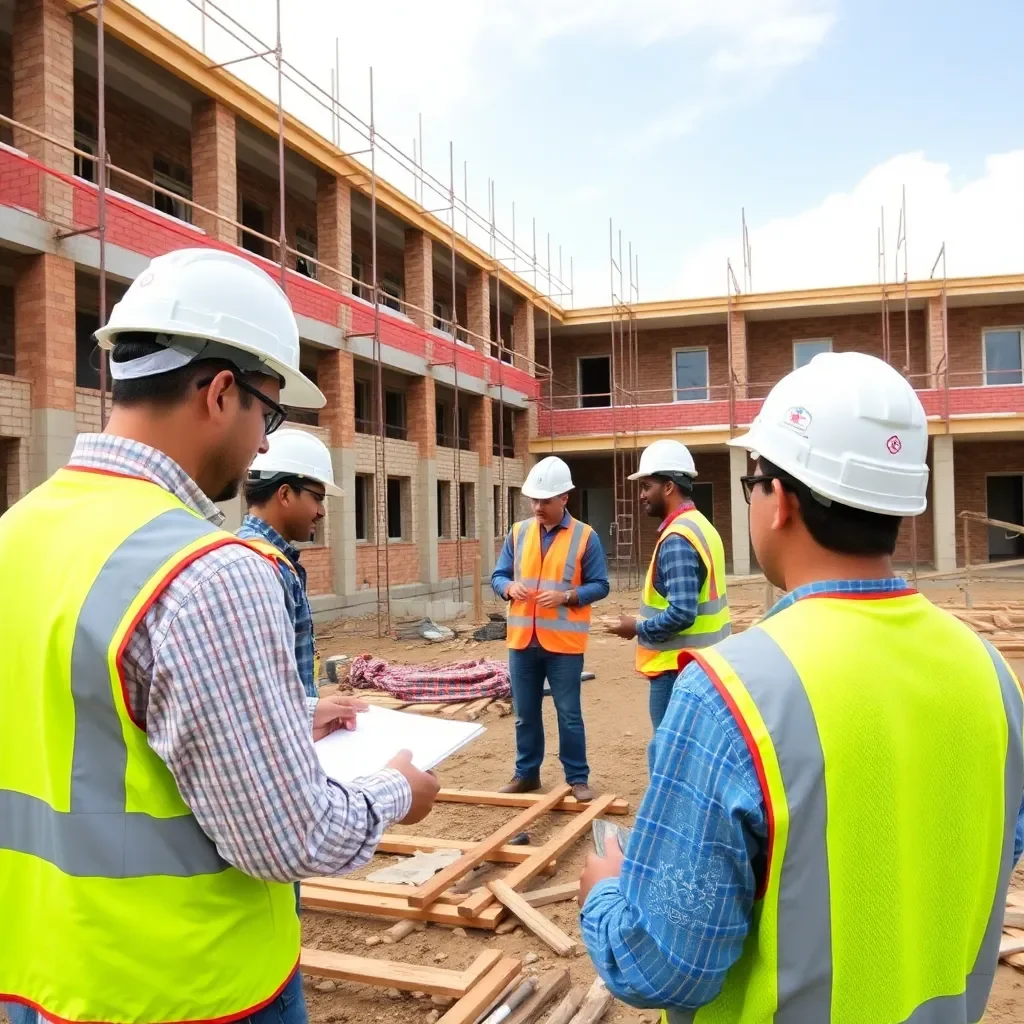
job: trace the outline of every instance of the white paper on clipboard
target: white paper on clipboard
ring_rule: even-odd
[[[424,771],[429,770],[481,735],[486,729],[477,723],[448,720],[372,706],[357,715],[355,731],[339,730],[314,744],[322,769],[327,776],[337,782],[346,783],[381,770],[400,750],[411,750],[413,766]]]

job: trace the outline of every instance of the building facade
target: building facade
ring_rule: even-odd
[[[383,297],[375,351],[369,171],[313,130],[290,117],[285,120],[285,234],[289,247],[285,287],[299,321],[303,367],[328,397],[325,410],[295,419],[329,444],[345,498],[332,501],[320,535],[303,555],[317,614],[360,613],[375,603],[379,573],[397,599],[450,594],[472,578],[477,557],[486,578],[509,523],[521,514],[519,489],[532,460],[554,451],[570,461],[578,487],[571,508],[592,523],[614,553],[617,521],[614,460],[658,437],[674,436],[691,446],[700,472],[697,500],[721,530],[734,572],[751,571],[745,507],[739,483],[747,462],[723,443],[750,422],[769,387],[787,371],[825,348],[883,353],[883,306],[888,305],[889,357],[917,386],[930,416],[932,483],[930,512],[900,539],[899,561],[950,570],[964,555],[958,510],[969,509],[1024,523],[1024,382],[1021,359],[1024,277],[910,284],[905,318],[903,298],[871,287],[641,304],[631,308],[636,352],[612,366],[612,335],[622,327],[622,309],[563,309],[386,181],[376,181],[378,286]],[[66,462],[78,432],[99,429],[99,362],[92,334],[99,325],[97,161],[98,102],[95,9],[86,0],[0,0],[0,512]],[[122,0],[106,0],[105,114],[108,158],[105,246],[108,309],[152,256],[196,244],[237,250],[278,278],[274,240],[280,236],[276,106]],[[1023,556],[1019,538],[973,525],[971,558]],[[642,523],[638,556],[649,554],[654,524]]]

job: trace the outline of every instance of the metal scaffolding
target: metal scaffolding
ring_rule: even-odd
[[[302,258],[308,266],[320,268],[344,282],[357,283],[350,267],[335,267],[288,246],[286,198],[286,116],[283,85],[287,82],[329,115],[331,142],[347,157],[369,156],[366,187],[370,198],[371,295],[373,307],[372,355],[376,411],[374,418],[374,531],[378,636],[391,633],[389,538],[387,515],[387,445],[381,348],[381,306],[384,294],[378,263],[378,158],[383,157],[412,174],[414,199],[424,208],[428,192],[444,201],[442,208],[424,211],[447,222],[451,272],[451,310],[449,319],[400,299],[400,312],[420,314],[425,326],[437,325],[451,335],[455,399],[453,409],[454,466],[458,525],[455,532],[458,595],[461,601],[463,590],[459,349],[468,342],[481,353],[496,355],[498,382],[499,525],[503,535],[506,530],[504,363],[509,363],[540,379],[537,360],[506,347],[501,336],[501,280],[504,273],[515,273],[521,260],[533,274],[534,292],[539,278],[547,280],[548,336],[548,364],[545,370],[551,391],[551,302],[573,297],[572,261],[568,285],[561,272],[561,248],[557,273],[552,266],[549,235],[546,266],[537,261],[535,220],[531,253],[515,242],[514,209],[511,238],[497,227],[493,182],[489,183],[490,214],[485,218],[468,201],[468,168],[464,162],[464,194],[460,200],[455,191],[453,144],[449,143],[449,176],[445,184],[424,168],[422,114],[412,157],[377,131],[372,67],[369,72],[369,120],[365,120],[342,103],[340,49],[337,38],[328,91],[285,58],[282,36],[282,2],[275,0],[275,43],[268,45],[214,0],[184,0],[200,13],[200,46],[206,55],[209,24],[216,27],[249,52],[208,67],[212,70],[257,59],[272,68],[276,77],[279,232],[274,239],[110,163],[106,148],[104,0],[70,10],[69,16],[92,14],[96,23],[98,112],[96,156],[0,115],[0,119],[97,165],[97,225],[63,234],[96,234],[99,244],[99,322],[104,324],[107,313],[106,223],[108,175],[116,175],[171,198],[277,250],[281,286],[287,291],[289,257]],[[470,241],[471,228],[485,233],[490,245],[490,274],[495,277],[496,311],[493,338],[458,323],[456,215],[463,217],[465,238]],[[107,353],[100,351],[100,424],[106,425],[108,380]],[[366,141],[366,149],[342,151],[343,127]]]
[[[639,301],[638,264],[634,261],[631,242],[628,248],[628,271],[624,271],[622,232],[618,231],[618,257],[615,251],[615,233],[613,222],[609,218],[609,254],[611,317],[610,399],[612,431],[614,560],[618,585],[625,590],[640,586],[640,516],[638,483],[628,478],[637,471],[639,448],[637,395],[639,383],[639,366],[637,328],[634,304]]]

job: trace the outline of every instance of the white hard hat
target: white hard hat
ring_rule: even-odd
[[[574,488],[569,467],[561,458],[550,456],[539,461],[530,471],[521,489],[523,495],[532,499],[541,500],[561,495]]]
[[[687,447],[678,441],[662,438],[646,447],[640,457],[638,471],[627,478],[631,481],[658,474],[679,474],[694,478],[698,475],[692,455]]]
[[[321,440],[309,432],[292,428],[286,428],[275,432],[268,437],[269,450],[264,454],[258,454],[251,465],[249,473],[249,481],[268,480],[281,475],[304,477],[324,485],[326,493],[333,496],[342,496],[344,492],[334,484],[333,468],[329,450]]]
[[[236,363],[241,371],[276,374],[283,381],[280,403],[298,408],[321,408],[326,402],[318,388],[299,371],[299,329],[286,295],[271,277],[250,261],[237,254],[210,248],[182,249],[154,258],[111,311],[109,322],[95,333],[100,348],[111,349],[118,335],[128,332],[144,332],[164,335],[165,350],[125,363],[110,362],[113,379],[126,379],[153,375],[182,367],[196,358],[226,358]]]
[[[761,456],[806,485],[817,494],[854,508],[894,516],[915,516],[925,511],[929,469],[927,465],[928,431],[925,410],[911,385],[898,371],[876,357],[856,352],[820,354],[782,379],[770,392],[748,432],[727,442]]]

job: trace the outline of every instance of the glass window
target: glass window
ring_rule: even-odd
[[[674,368],[676,396],[676,401],[708,401],[708,353],[706,349],[676,350]]]
[[[832,351],[832,339],[813,339],[793,342],[793,368],[797,369],[807,364],[818,354]]]
[[[1022,330],[993,330],[984,332],[984,350],[985,384],[989,386],[996,385],[1024,384],[1024,376],[1022,372]]]
[[[398,540],[402,539],[403,533],[403,480],[388,477],[386,487],[387,515],[387,527],[389,539]]]

